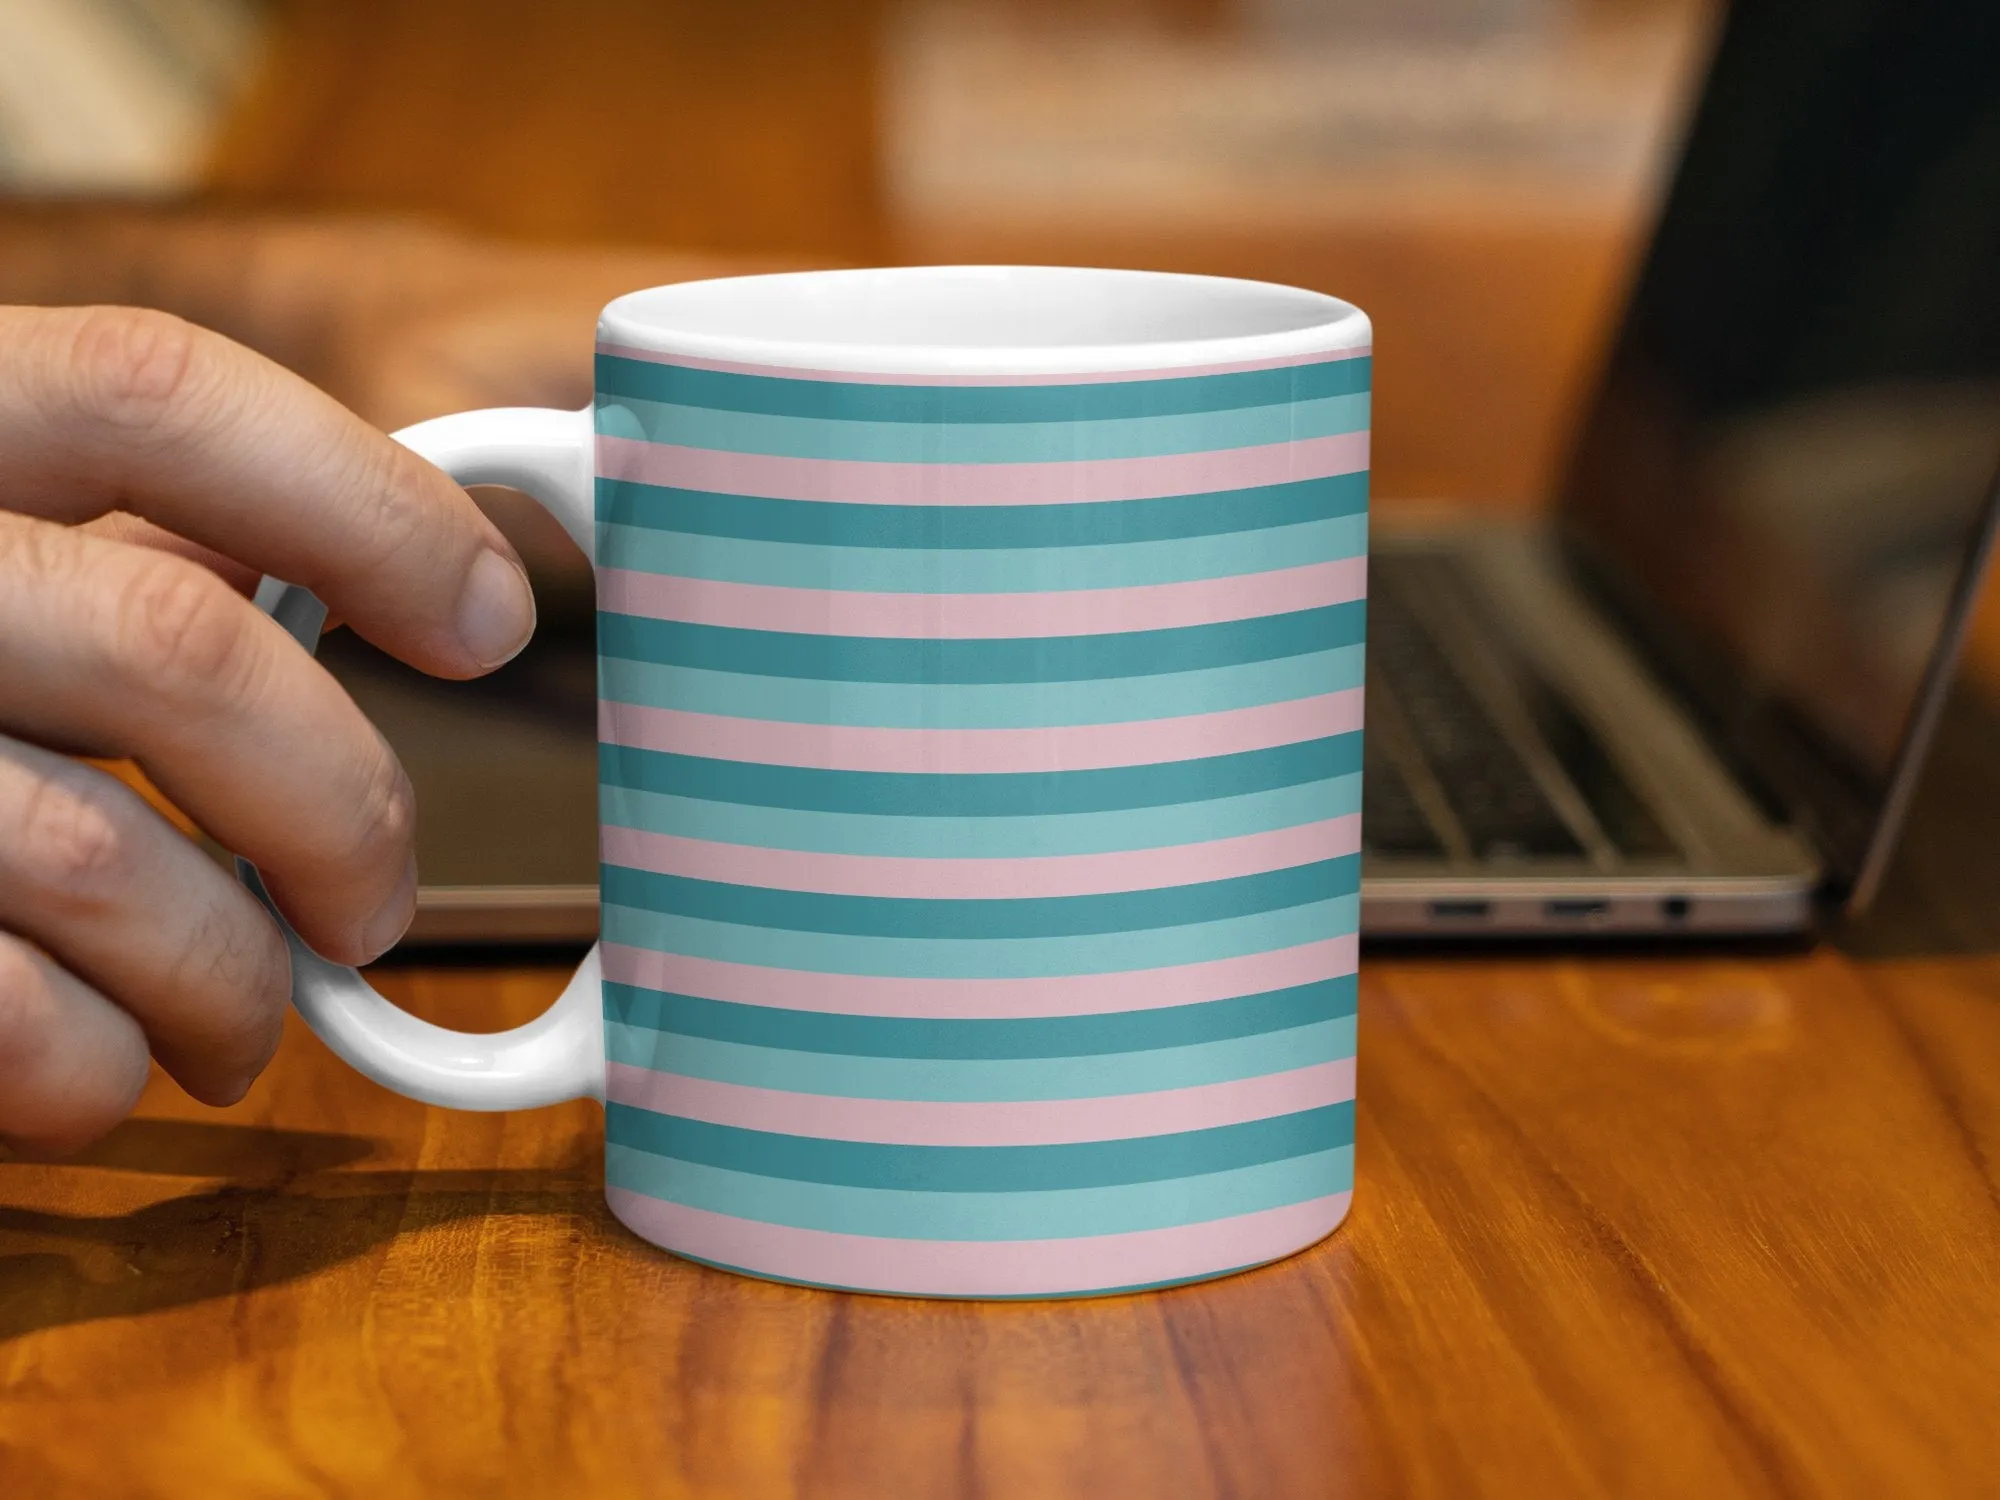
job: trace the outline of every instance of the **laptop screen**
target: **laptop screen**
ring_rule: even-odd
[[[1562,489],[1562,528],[1574,554],[1774,810],[1805,827],[1842,886],[1873,877],[1906,789],[1897,771],[1914,760],[1983,559],[2000,448],[2000,6],[1933,0],[1745,0],[1727,17],[1677,174]]]

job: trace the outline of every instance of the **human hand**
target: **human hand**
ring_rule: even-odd
[[[129,1111],[146,1079],[149,1053],[197,1099],[223,1105],[239,1098],[275,1050],[291,983],[284,942],[255,900],[131,790],[73,756],[128,757],[218,841],[252,861],[302,939],[329,958],[356,964],[381,954],[407,927],[415,902],[411,788],[390,749],[332,678],[241,595],[264,572],[308,586],[365,638],[420,669],[453,679],[479,675],[515,655],[533,630],[534,606],[516,553],[456,484],[298,378],[237,345],[160,313],[102,309],[0,309],[0,1139],[26,1152],[61,1154],[101,1134]]]

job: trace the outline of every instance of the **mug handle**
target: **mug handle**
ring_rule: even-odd
[[[276,908],[254,866],[238,858],[238,877],[279,923],[291,955],[294,1008],[333,1052],[358,1071],[392,1090],[440,1107],[487,1111],[529,1108],[588,1096],[603,1101],[605,1073],[600,965],[597,946],[592,948],[553,1007],[523,1026],[493,1034],[462,1033],[426,1022],[389,1003],[355,969],[327,961],[307,947]],[[594,562],[593,433],[591,412],[503,407],[448,416],[405,428],[392,436],[463,484],[500,484],[523,491],[542,504]],[[266,576],[254,600],[310,652],[315,650],[326,616],[325,606],[306,589]]]

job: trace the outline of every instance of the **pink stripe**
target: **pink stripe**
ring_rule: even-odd
[[[1206,1002],[1287,988],[1355,973],[1359,938],[1349,933],[1279,950],[1176,967],[1115,973],[1026,978],[916,978],[834,974],[745,965],[605,943],[600,954],[605,980],[723,1002],[824,1013],[954,1019],[1019,1018],[1127,1012]]]
[[[607,864],[716,882],[774,889],[896,898],[996,899],[1097,894],[1171,887],[1266,872],[1359,852],[1360,815],[1351,814],[1311,824],[1179,847],[1070,855],[980,859],[855,855],[779,849],[713,842],[607,825],[601,831],[601,856]]]
[[[723,627],[823,635],[912,638],[1014,638],[1089,635],[1202,625],[1299,611],[1363,598],[1366,590],[1366,559],[1354,557],[1259,573],[1121,588],[1023,593],[940,594],[855,592],[726,582],[606,568],[597,574],[599,607],[609,612]]]
[[[925,374],[839,370],[758,364],[706,358],[602,341],[595,346],[601,354],[679,367],[772,377],[843,383],[928,386],[999,386],[1088,384],[1202,376],[1319,363],[1371,355],[1372,343],[1243,361],[1125,370],[1078,372],[938,373]]]
[[[1130,1139],[1211,1128],[1276,1117],[1354,1099],[1355,1059],[1350,1057],[1274,1074],[1172,1090],[1093,1098],[976,1102],[878,1099],[789,1092],[660,1072],[621,1063],[607,1065],[607,1092],[612,1101],[664,1114],[743,1129],[846,1141],[949,1146],[1043,1145]]]
[[[1368,465],[1368,433],[1358,432],[1232,449],[1127,458],[980,464],[933,464],[790,457],[709,450],[603,435],[597,437],[598,473],[610,479],[749,496],[860,504],[997,506],[1112,501],[1224,491],[1364,471]]]
[[[1283,745],[1355,731],[1363,725],[1363,689],[1354,688],[1308,698],[1173,719],[1053,727],[946,729],[864,727],[736,718],[600,700],[598,737],[606,744],[733,761],[830,769],[932,774],[1079,770],[1189,760]]]
[[[1344,1192],[1300,1203],[1206,1223],[1104,1236],[1040,1241],[925,1241],[842,1234],[752,1221],[655,1199],[616,1187],[607,1187],[607,1202],[614,1215],[645,1240],[697,1258],[776,1278],[915,1296],[1028,1296],[1076,1293],[1173,1281],[1262,1264],[1306,1248],[1335,1229],[1347,1214],[1352,1194]]]

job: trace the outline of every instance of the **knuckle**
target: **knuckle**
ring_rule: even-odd
[[[178,697],[194,690],[224,691],[237,687],[251,640],[241,602],[210,574],[175,558],[150,559],[120,601],[116,643],[123,666],[143,685]]]
[[[143,431],[158,426],[183,400],[199,363],[200,331],[186,321],[165,313],[140,308],[108,307],[90,309],[78,320],[68,356],[82,407],[97,419],[116,427]]]
[[[4,567],[11,588],[38,585],[61,585],[72,581],[77,550],[74,545],[74,534],[66,528],[45,521],[0,510],[0,567]]]
[[[392,863],[400,869],[403,854],[413,842],[416,810],[414,790],[400,763],[378,738],[372,763],[366,772],[362,794],[357,801],[353,852],[362,861]]]
[[[291,992],[288,954],[274,926],[257,911],[233,911],[218,903],[208,908],[194,925],[169,975],[169,987],[211,995],[205,1029],[208,1043],[225,1067],[252,1073],[260,1071],[275,1050],[282,1032],[283,1007]]]
[[[359,547],[354,560],[365,569],[378,567],[420,542],[426,523],[426,511],[414,498],[420,490],[411,469],[416,460],[399,446],[392,443],[371,444],[358,460],[359,468],[354,481],[355,532]]]
[[[14,860],[29,887],[66,905],[94,905],[105,901],[129,874],[133,857],[128,828],[112,806],[69,777],[46,777],[33,784],[20,810]]]

